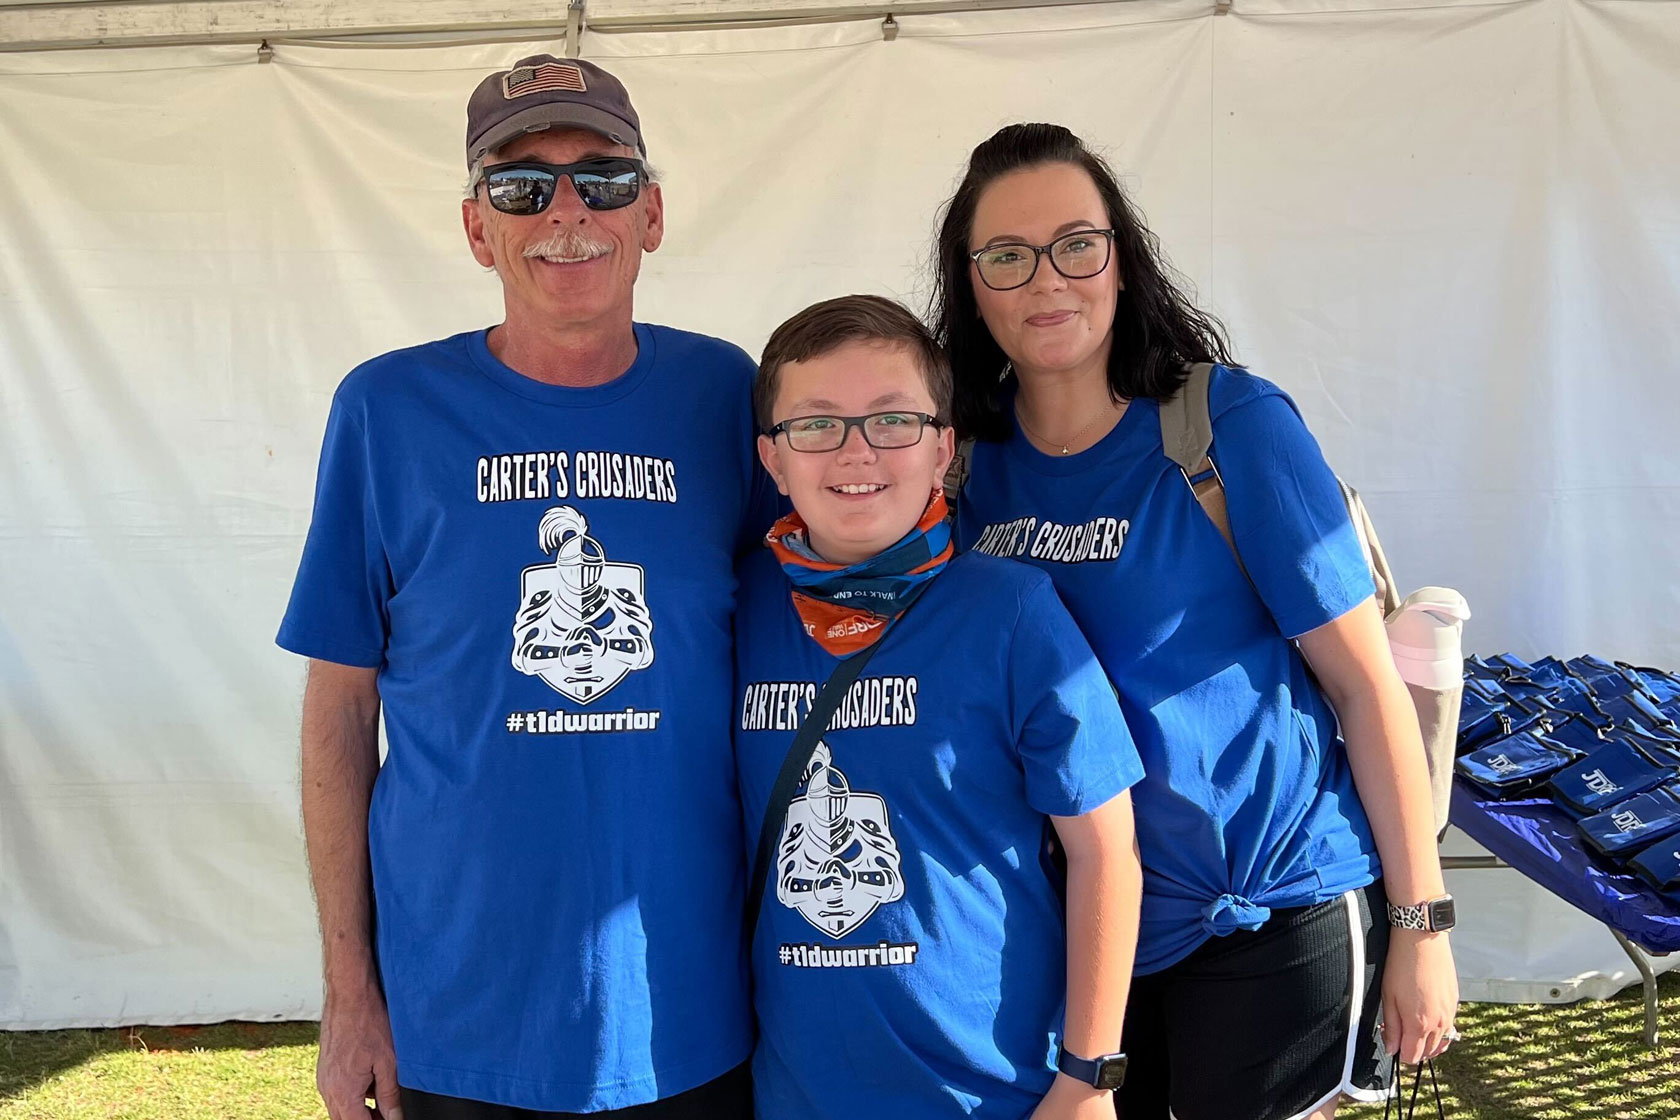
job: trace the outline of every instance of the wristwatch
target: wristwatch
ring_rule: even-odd
[[[1102,1055],[1094,1059],[1084,1059],[1072,1054],[1059,1044],[1056,1064],[1058,1070],[1083,1083],[1089,1084],[1100,1090],[1117,1090],[1124,1084],[1128,1060],[1125,1052]]]
[[[1413,905],[1396,905],[1391,902],[1387,906],[1387,914],[1390,925],[1395,928],[1432,932],[1441,932],[1453,928],[1456,923],[1456,911],[1453,896],[1447,894]]]

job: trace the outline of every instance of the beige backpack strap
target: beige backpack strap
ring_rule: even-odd
[[[1178,392],[1158,406],[1164,453],[1179,467],[1199,504],[1226,542],[1239,566],[1244,568],[1231,530],[1223,482],[1210,456],[1213,432],[1208,395],[1212,364],[1196,363],[1188,367],[1188,376]]]
[[[1196,474],[1207,461],[1213,438],[1213,432],[1209,400],[1209,386],[1212,367],[1211,363],[1196,363],[1189,366],[1186,379],[1174,396],[1159,405],[1160,423],[1164,451],[1168,458],[1188,474]]]
[[[1356,490],[1338,478],[1338,484],[1375,584],[1377,601],[1385,619],[1393,615],[1401,605],[1396,582],[1368,512]]]
[[[952,516],[955,516],[958,500],[970,474],[972,453],[975,442],[973,436],[958,441],[955,452],[943,479],[943,490]]]

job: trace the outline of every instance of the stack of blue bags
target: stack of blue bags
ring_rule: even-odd
[[[1565,662],[1549,657],[1530,664],[1508,653],[1485,659],[1467,658],[1465,691],[1459,726],[1456,771],[1484,796],[1496,799],[1545,797],[1575,818],[1583,841],[1617,867],[1631,869],[1665,893],[1680,897],[1680,676],[1585,656]]]

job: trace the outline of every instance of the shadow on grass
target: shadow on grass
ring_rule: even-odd
[[[1671,1043],[1680,1028],[1680,973],[1671,973],[1659,982],[1661,1026],[1666,1029],[1657,1049],[1646,1049],[1642,1039],[1644,1016],[1642,990],[1636,985],[1605,1001],[1586,1001],[1569,1005],[1465,1004],[1458,1020],[1465,1037],[1436,1065],[1448,1117],[1483,1120],[1669,1120],[1680,1115],[1680,1051]],[[1437,1116],[1427,1078],[1414,1115],[1417,1120]],[[1349,1120],[1381,1117],[1382,1108],[1366,1106],[1341,1113]]]
[[[147,1052],[230,1050],[250,1051],[274,1047],[315,1046],[320,1028],[313,1022],[261,1023],[229,1022],[205,1026],[141,1026],[107,1029],[81,1029],[33,1032],[0,1032],[0,1102],[8,1101],[64,1072],[72,1070],[104,1054],[128,1051]]]
[[[1464,1004],[1458,1020],[1465,1037],[1437,1065],[1447,1116],[1455,1120],[1673,1120],[1680,1115],[1680,1011],[1680,973],[1663,977],[1660,987],[1664,1044],[1650,1051],[1642,1043],[1643,1001],[1637,985],[1606,1001],[1588,1001],[1570,1005]],[[252,1051],[284,1047],[314,1047],[319,1036],[316,1023],[233,1023],[202,1027],[140,1027],[106,1030],[0,1033],[0,1105],[61,1074],[112,1052]],[[1383,1115],[1381,1105],[1342,1109],[1338,1120],[1375,1120]],[[1414,1115],[1419,1120],[1436,1116],[1427,1084]]]
[[[1638,988],[1613,1000],[1576,1005],[1561,1017],[1553,1007],[1524,1005],[1500,1008],[1490,1016],[1489,1043],[1466,1048],[1448,1075],[1455,1091],[1463,1101],[1493,1115],[1588,1120],[1624,1120],[1629,1117],[1672,1118],[1680,1112],[1680,1052],[1660,1041],[1657,1050],[1647,1049],[1642,1041],[1643,1005]],[[1662,986],[1671,1032],[1680,983],[1671,982]]]

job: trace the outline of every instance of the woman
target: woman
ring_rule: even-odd
[[[750,848],[768,853],[751,951],[760,1037],[752,1066],[759,1120],[932,1120],[965,1117],[1017,1120],[1094,1120],[1114,1113],[1110,1092],[1125,1068],[1119,1049],[1141,883],[1126,791],[1141,775],[1124,721],[1099,664],[1041,572],[976,554],[953,558],[939,483],[951,455],[949,367],[920,322],[899,304],[860,295],[815,304],[779,327],[768,342],[755,391],[761,458],[795,511],[770,530],[770,547],[744,563],[736,622],[737,770]],[[820,737],[796,739],[829,676],[871,655]],[[1065,881],[1038,858],[1052,826],[1067,854]],[[779,773],[790,761],[799,779],[789,796],[771,797]]]
[[[1132,1059],[1120,1110],[1133,1119],[1260,1120],[1333,1116],[1341,1093],[1371,1098],[1392,1074],[1388,1054],[1412,1063],[1446,1048],[1456,1007],[1456,978],[1445,932],[1387,927],[1385,905],[1400,924],[1450,925],[1436,850],[1424,754],[1409,697],[1392,664],[1365,561],[1330,471],[1287,395],[1232,364],[1219,328],[1173,285],[1157,248],[1105,164],[1064,127],[1031,123],[1004,128],[977,148],[940,224],[934,324],[953,364],[958,435],[976,437],[958,511],[959,545],[1026,560],[1047,571],[1117,688],[1147,774],[1134,796],[1145,877],[1138,956],[1123,1045]],[[1224,484],[1237,559],[1162,448],[1158,403],[1173,397],[1192,362],[1216,362],[1209,388],[1214,460]]]

